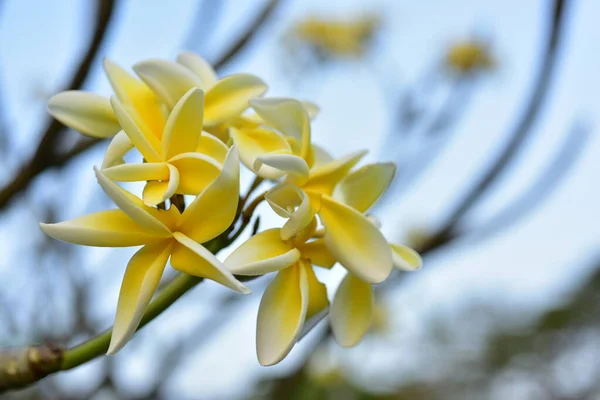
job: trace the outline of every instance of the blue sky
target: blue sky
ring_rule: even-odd
[[[402,195],[377,210],[388,238],[401,241],[410,228],[434,229],[461,192],[470,186],[469,176],[482,169],[516,121],[538,67],[546,23],[547,1],[391,1],[285,1],[274,22],[258,38],[254,46],[223,72],[243,71],[260,75],[270,86],[269,94],[301,97],[317,102],[323,111],[313,125],[314,140],[338,156],[359,149],[370,148],[369,162],[378,159],[383,138],[392,128],[388,98],[389,82],[402,86],[413,82],[451,42],[480,31],[491,38],[500,68],[482,83],[453,133],[453,144],[443,150],[422,180]],[[524,314],[559,300],[586,272],[586,256],[596,254],[600,239],[600,192],[596,183],[600,164],[600,143],[596,134],[600,112],[600,58],[597,53],[600,31],[597,26],[600,4],[591,0],[582,0],[570,7],[559,63],[550,98],[523,153],[495,191],[470,217],[473,224],[480,222],[529,185],[561,143],[575,121],[583,121],[592,129],[585,150],[573,171],[559,189],[524,220],[483,243],[471,244],[468,238],[428,259],[424,269],[391,298],[400,315],[415,323],[407,325],[405,348],[393,350],[410,352],[411,334],[417,334],[421,316],[477,298],[522,305]],[[87,32],[91,24],[87,0],[70,0],[50,2],[7,0],[0,16],[0,84],[13,152],[5,157],[0,179],[5,179],[29,151],[45,112],[46,98],[59,90],[69,76],[70,68],[88,39]],[[290,84],[282,63],[281,36],[290,23],[307,15],[348,16],[368,8],[385,11],[383,37],[368,61],[336,65]],[[254,382],[257,377],[287,370],[302,359],[302,348],[311,344],[308,337],[279,368],[260,369],[254,355],[254,320],[260,293],[255,294],[225,332],[188,360],[189,366],[177,379],[177,388],[187,395],[229,393]],[[149,56],[173,58],[181,48],[196,10],[194,1],[165,2],[136,0],[122,3],[101,53],[126,67]],[[100,162],[103,149],[97,149],[73,163],[63,173],[47,173],[29,190],[26,203],[44,202],[61,191],[79,194],[65,201],[61,217],[70,218],[108,205],[94,182],[91,166]],[[0,216],[0,289],[8,280],[17,260],[37,233],[37,216],[23,204]],[[260,7],[262,1],[227,1],[224,17],[198,49],[210,60]],[[111,269],[110,290],[102,299],[104,314],[109,322],[117,299],[119,279],[131,250],[93,250],[86,252],[90,270],[99,274],[107,261],[121,265]],[[205,285],[186,298],[186,304],[174,309],[141,335],[168,337],[169,321],[199,318],[191,304],[223,295],[221,288]],[[122,357],[129,360],[122,376],[144,377],[136,368],[149,359],[124,351]],[[108,95],[111,89],[98,67],[87,88]],[[339,280],[342,270],[336,270],[326,279]],[[422,364],[406,363],[407,370]]]

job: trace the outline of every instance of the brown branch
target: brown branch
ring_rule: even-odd
[[[55,119],[51,119],[41,136],[38,147],[30,161],[22,168],[15,178],[0,190],[0,209],[4,208],[16,194],[26,189],[36,176],[48,168],[62,165],[70,159],[59,155],[57,147],[67,128]],[[89,74],[109,25],[114,9],[114,0],[98,0],[96,12],[97,17],[94,32],[88,48],[80,62],[72,79],[67,86],[65,90],[76,90],[81,88]]]

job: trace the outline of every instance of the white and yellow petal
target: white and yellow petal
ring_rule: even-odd
[[[44,233],[55,239],[79,245],[102,247],[122,247],[137,246],[155,242],[163,239],[157,237],[153,232],[142,227],[122,211],[114,209],[97,212],[62,222],[51,224],[40,223],[40,227]]]
[[[373,315],[373,300],[372,285],[361,280],[349,272],[338,287],[330,311],[330,322],[334,337],[339,344],[344,347],[351,347],[357,345],[371,326]]]
[[[321,312],[329,306],[329,301],[327,295],[327,290],[325,285],[318,280],[312,266],[307,261],[302,261],[300,264],[304,270],[307,278],[308,290],[308,305],[306,319],[308,319]]]
[[[310,120],[307,112],[302,103],[297,100],[288,98],[258,98],[250,100],[250,105],[267,125],[277,130],[283,134],[295,138],[300,144],[300,156],[306,159],[310,150],[311,131],[310,130]]]
[[[222,78],[217,82],[206,92],[204,117],[206,125],[213,126],[229,120],[238,116],[249,107],[249,100],[255,97],[261,96],[267,91],[267,85],[259,78],[250,74],[235,74]]]
[[[320,166],[311,169],[307,183],[304,185],[304,189],[328,195],[332,194],[337,184],[348,175],[351,169],[366,155],[367,151],[360,151],[345,156]]]
[[[171,164],[167,164],[169,172],[168,179],[161,181],[149,181],[144,188],[142,197],[145,205],[152,207],[160,203],[164,202],[178,192],[178,189],[180,181],[180,175],[178,169]]]
[[[127,136],[133,144],[148,162],[156,162],[165,161],[161,151],[161,145],[159,139],[152,135],[145,135],[135,122],[131,115],[129,115],[121,102],[114,96],[111,99],[111,103],[116,117]]]
[[[285,138],[279,134],[273,131],[264,129],[242,129],[231,128],[230,131],[232,139],[239,151],[240,158],[243,164],[249,169],[266,179],[277,179],[285,175],[285,171],[266,166],[260,168],[262,163],[259,163],[258,169],[256,163],[258,158],[266,155],[270,153],[285,154],[291,155],[291,149],[289,144]]]
[[[157,215],[160,211],[144,205],[142,200],[125,190],[109,179],[99,170],[96,167],[94,168],[98,182],[104,191],[115,203],[123,211],[132,219],[142,227],[159,237],[170,237],[171,233],[168,227],[161,222]]]
[[[204,191],[199,194],[183,213],[179,227],[179,231],[185,234],[198,243],[203,243],[215,237],[226,230],[231,224],[235,217],[239,200],[239,158],[236,147],[232,146],[228,154],[220,174]]]
[[[175,167],[179,172],[179,185],[176,193],[193,195],[197,195],[207,188],[219,175],[222,169],[222,165],[212,158],[200,153],[182,153],[170,159],[169,164]]]
[[[300,252],[289,243],[285,241],[281,240],[280,228],[273,228],[259,233],[253,236],[231,253],[224,262],[225,266],[233,273],[239,275],[261,275],[272,272],[281,270],[292,265],[298,261],[300,257]]]
[[[352,207],[362,213],[366,212],[388,188],[394,178],[396,167],[393,163],[379,163],[366,165],[357,170],[352,172],[341,181],[334,191],[333,198],[343,203]]]
[[[387,242],[380,231],[361,213],[343,204],[339,203],[324,194],[321,198],[321,206],[319,214],[322,223],[325,228],[324,240],[329,250],[336,260],[352,273],[361,279],[370,283],[380,283],[388,277],[392,269],[392,256]]]
[[[212,158],[218,162],[222,165],[225,161],[229,148],[219,139],[215,136],[211,134],[203,131],[197,145],[196,152],[207,155]]]
[[[265,291],[261,300],[258,314],[256,339],[258,360],[262,366],[273,365],[281,361],[291,350],[295,344],[302,329],[305,320],[309,302],[308,296],[309,292],[308,281],[305,270],[300,264],[296,263],[292,266],[280,271]]]
[[[119,131],[113,138],[109,144],[104,157],[101,168],[103,169],[122,164],[124,163],[123,156],[135,147],[127,135],[124,131]]]
[[[191,152],[196,150],[202,132],[203,122],[204,94],[199,88],[192,88],[178,101],[171,112],[167,121],[162,139],[163,153],[167,159],[171,158],[179,154]]]
[[[246,294],[250,293],[249,289],[235,278],[232,274],[209,250],[185,235],[176,231],[173,235],[177,242],[174,246],[172,254],[171,263],[172,267],[182,272],[195,276],[206,278],[214,281],[241,293]]]
[[[177,62],[186,67],[196,75],[201,81],[203,85],[201,88],[206,91],[216,83],[218,79],[216,73],[210,64],[206,60],[194,53],[190,52],[183,52],[177,56]]]
[[[411,272],[418,270],[422,268],[422,259],[420,255],[414,250],[409,247],[402,245],[391,243],[389,245],[392,251],[392,258],[394,267],[403,271]]]
[[[136,122],[147,136],[154,136],[160,139],[166,120],[166,112],[159,100],[150,89],[145,84],[116,64],[105,58],[103,65],[105,72],[118,99],[129,107],[129,111]]]
[[[119,296],[115,321],[112,332],[111,340],[107,354],[112,355],[122,348],[133,335],[138,326],[151,299],[157,288],[171,252],[172,242],[168,240],[158,244],[145,246],[136,253],[129,262],[123,280]]]
[[[294,236],[309,225],[313,219],[314,213],[308,196],[300,189],[296,185],[284,183],[276,186],[269,190],[265,195],[265,200],[278,215],[288,219],[281,230],[281,239],[287,240]]]
[[[336,260],[330,252],[327,247],[323,238],[313,240],[302,244],[298,244],[297,247],[301,254],[303,258],[309,260],[311,264],[321,267],[326,268],[331,268],[336,262]]]
[[[202,81],[186,67],[177,63],[161,59],[150,59],[138,63],[133,66],[134,71],[171,110],[175,105],[190,89],[195,87],[200,88],[203,86]]]
[[[293,154],[289,154],[285,151],[283,152],[273,152],[257,157],[254,163],[253,170],[260,176],[274,176],[279,175],[272,170],[287,174],[287,181],[300,185],[304,184],[307,180],[309,175],[309,167],[306,161],[302,158]]]
[[[65,125],[87,136],[100,139],[112,137],[120,131],[120,126],[114,114],[108,99],[95,94],[82,91],[66,91],[57,94],[51,98],[48,103],[48,111],[52,116]]]
[[[109,179],[121,182],[132,182],[156,180],[168,180],[170,173],[168,164],[164,162],[159,162],[157,163],[138,163],[124,164],[102,169],[102,173]]]

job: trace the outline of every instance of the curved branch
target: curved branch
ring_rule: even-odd
[[[537,121],[550,89],[557,62],[557,56],[561,35],[564,29],[565,0],[556,0],[553,5],[552,16],[549,38],[543,59],[541,61],[538,76],[534,84],[532,94],[527,104],[525,111],[518,121],[514,130],[509,136],[509,140],[499,155],[490,165],[488,169],[469,192],[465,196],[438,231],[436,235],[428,242],[426,249],[433,249],[449,241],[455,234],[454,230],[463,218],[484,195],[492,188],[494,183],[502,174],[520,151],[520,147],[531,132],[535,122]]]
[[[0,209],[4,208],[16,194],[26,189],[36,176],[49,167],[61,165],[58,159],[57,149],[61,136],[67,131],[66,127],[54,119],[51,119],[41,136],[38,147],[31,159],[20,171],[14,179],[0,190]],[[108,28],[114,9],[115,0],[97,0],[96,17],[96,24],[93,35],[87,50],[80,62],[72,79],[67,86],[66,90],[76,90],[81,88],[88,76]]]

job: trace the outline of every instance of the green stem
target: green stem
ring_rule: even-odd
[[[139,325],[138,330],[158,316],[188,291],[199,283],[204,279],[185,274],[180,274],[160,292],[150,304]],[[68,370],[74,368],[106,353],[108,349],[112,332],[112,328],[72,348],[68,349],[64,352],[60,370]]]

